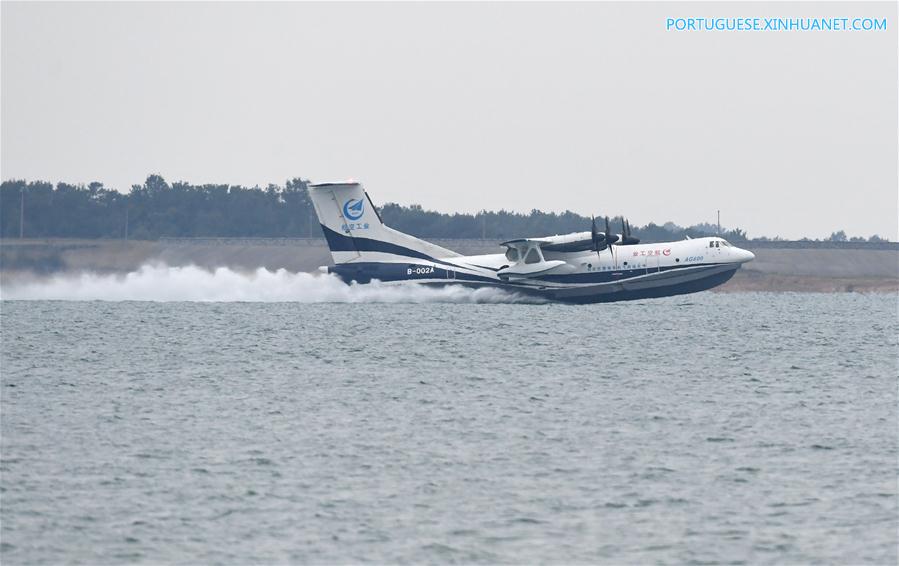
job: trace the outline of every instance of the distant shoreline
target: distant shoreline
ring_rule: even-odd
[[[210,270],[221,267],[244,272],[261,268],[273,271],[284,269],[291,272],[312,272],[322,265],[330,265],[330,255],[324,240],[316,238],[179,238],[152,240],[72,239],[24,239],[2,238],[0,242],[0,285],[7,285],[17,281],[83,273],[110,274],[126,274],[148,264],[162,264],[174,267],[193,265]],[[766,241],[740,244],[756,253],[757,259],[743,267],[730,282],[714,290],[718,292],[822,292],[899,293],[899,242],[810,242]],[[438,244],[465,254],[491,253],[501,251],[495,240],[434,240]]]

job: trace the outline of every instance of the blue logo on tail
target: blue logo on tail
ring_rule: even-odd
[[[350,199],[343,205],[343,212],[346,219],[351,220],[357,220],[363,216],[364,210],[364,201],[361,199]]]

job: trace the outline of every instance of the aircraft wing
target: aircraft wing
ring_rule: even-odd
[[[593,242],[591,232],[579,232],[566,235],[561,235],[537,238],[525,238],[508,241],[501,244],[502,246],[522,249],[532,246],[540,247],[543,251],[564,252],[574,252],[585,251],[593,249]]]
[[[499,245],[509,248],[517,248],[515,249],[527,248],[533,245],[534,246],[541,247],[551,242],[547,239],[536,239],[522,238],[503,242]]]

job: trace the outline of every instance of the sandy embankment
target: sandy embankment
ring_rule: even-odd
[[[747,264],[726,284],[717,289],[722,292],[735,291],[829,292],[870,292],[899,293],[899,249],[784,248],[750,248],[757,255],[755,260]]]
[[[178,266],[194,265],[209,269],[224,267],[238,271],[253,271],[259,268],[271,270],[284,269],[293,272],[311,271],[331,261],[324,239],[188,239],[152,241],[77,240],[67,239],[5,239],[0,242],[0,284],[7,284],[14,280],[42,278],[51,275],[85,272],[107,274],[129,273],[147,264]],[[758,291],[831,292],[899,292],[899,245],[864,246],[858,245],[835,246],[800,243],[768,243],[748,246],[756,255],[756,260],[744,266],[731,281],[716,290],[723,292]],[[464,254],[500,252],[497,242],[481,240],[452,240],[435,242]]]

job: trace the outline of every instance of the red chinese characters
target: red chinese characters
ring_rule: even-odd
[[[671,248],[665,248],[663,251],[662,249],[648,250],[634,251],[633,254],[634,257],[643,256],[659,256],[663,255],[665,256],[669,256],[671,252]]]

